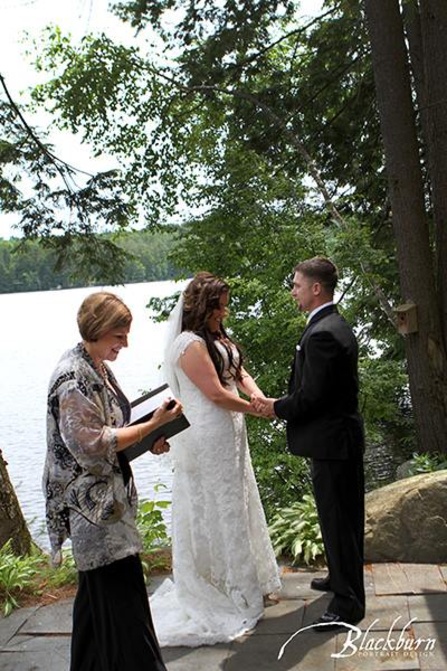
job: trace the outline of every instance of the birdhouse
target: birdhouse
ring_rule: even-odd
[[[417,313],[417,305],[413,303],[406,303],[396,307],[393,311],[396,315],[397,327],[398,332],[405,335],[411,333],[418,332]]]

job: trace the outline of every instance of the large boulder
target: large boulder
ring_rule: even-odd
[[[447,469],[437,472],[422,474],[404,479],[370,492],[366,495],[365,546],[365,562],[397,561],[415,563],[447,563]]]

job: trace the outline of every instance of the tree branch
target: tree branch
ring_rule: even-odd
[[[73,187],[69,184],[65,170],[69,172],[74,171],[93,178],[94,175],[80,169],[76,168],[59,158],[48,149],[37,136],[26,120],[18,106],[13,99],[7,87],[4,77],[0,73],[0,81],[8,101],[15,113],[26,132],[32,141],[55,167],[65,184],[68,191],[73,192]]]
[[[195,93],[218,93],[245,100],[264,112],[267,118],[271,120],[275,126],[281,130],[305,161],[310,174],[323,198],[325,206],[332,216],[334,222],[341,228],[346,228],[347,225],[342,215],[337,208],[332,198],[317,166],[303,144],[296,135],[280,117],[265,103],[252,94],[247,92],[217,86],[205,85],[200,85],[189,87],[181,84],[173,78],[159,71],[159,75],[188,95]],[[372,279],[366,263],[360,259],[360,267],[391,324],[395,327],[396,319],[392,308],[381,287]]]

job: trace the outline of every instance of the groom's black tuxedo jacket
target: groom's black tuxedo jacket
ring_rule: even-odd
[[[363,421],[358,411],[358,374],[357,370],[358,350],[356,339],[351,328],[334,305],[329,305],[315,314],[307,326],[296,349],[287,395],[277,400],[274,405],[275,414],[286,421],[287,440],[290,451],[294,454],[319,459],[347,459],[364,449]]]

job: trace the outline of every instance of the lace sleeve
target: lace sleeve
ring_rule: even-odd
[[[178,365],[178,361],[180,357],[184,354],[190,345],[194,342],[199,342],[205,345],[205,342],[202,337],[190,331],[183,331],[176,339],[173,344],[171,350],[171,361],[173,366]]]
[[[167,380],[173,392],[177,396],[179,396],[179,387],[177,375],[178,362],[180,357],[184,354],[190,344],[194,342],[199,342],[204,343],[203,338],[190,331],[183,331],[175,338],[165,355],[165,371],[167,376]]]

